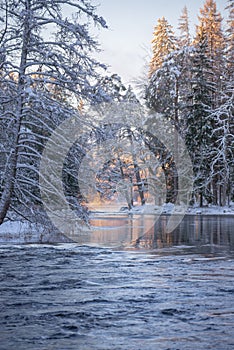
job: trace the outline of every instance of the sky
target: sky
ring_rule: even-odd
[[[178,20],[184,7],[187,6],[190,22],[190,31],[194,34],[195,23],[197,23],[197,17],[200,7],[203,7],[204,0],[96,0],[91,2],[98,6],[97,13],[105,19],[109,27],[109,30],[101,30],[98,35],[98,39],[101,46],[102,52],[98,54],[98,58],[101,62],[109,65],[109,72],[119,74],[122,78],[123,82],[128,85],[132,83],[143,74],[145,64],[150,58],[151,42],[154,28],[157,23],[158,18],[164,16],[173,27],[176,33],[178,25]],[[225,9],[227,2],[226,0],[216,0],[218,12],[219,10],[224,17],[226,12]]]

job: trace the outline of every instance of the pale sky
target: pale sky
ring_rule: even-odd
[[[125,84],[132,83],[133,80],[141,75],[147,54],[150,54],[151,43],[153,31],[158,19],[164,16],[176,31],[178,26],[178,20],[185,5],[187,6],[190,20],[190,30],[193,34],[199,12],[199,8],[203,6],[205,0],[96,0],[92,3],[99,5],[97,13],[106,19],[109,29],[103,30],[99,33],[99,40],[103,52],[98,55],[99,60],[111,66],[108,72],[120,74]],[[225,8],[227,4],[227,0],[217,0],[216,2],[218,11],[224,16],[226,15]]]

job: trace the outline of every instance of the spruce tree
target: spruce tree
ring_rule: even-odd
[[[181,49],[182,48],[185,46],[189,46],[191,42],[191,40],[189,28],[189,20],[187,7],[185,6],[182,11],[182,13],[179,19],[179,24],[178,28],[180,32],[178,39],[178,45]]]
[[[219,103],[216,107],[212,116],[213,120],[214,120],[212,133],[213,137],[213,143],[211,167],[211,173],[212,183],[213,203],[217,205],[222,205],[229,204],[233,185],[233,175],[234,171],[232,163],[233,163],[233,147],[234,141],[233,137],[234,133],[233,98],[234,85],[233,84],[234,74],[233,65],[234,53],[233,49],[234,39],[233,33],[234,27],[234,22],[233,1],[229,1],[227,8],[229,10],[228,23],[228,27],[226,33],[226,47],[223,53],[223,62],[222,73],[218,92],[220,96]]]
[[[211,61],[213,73],[213,80],[215,88],[212,99],[213,108],[217,108],[220,104],[222,99],[222,95],[223,83],[222,81],[224,73],[225,61],[224,57],[225,41],[224,34],[222,28],[222,19],[221,14],[217,10],[216,2],[213,0],[206,0],[204,6],[200,10],[199,23],[196,29],[195,45],[200,39],[200,36],[204,33],[206,37],[207,41],[207,45],[206,54],[207,58]]]
[[[226,93],[227,93],[229,97],[233,94],[234,88],[234,0],[228,0],[228,5],[226,8],[228,11],[227,27],[226,34],[227,41],[226,52],[226,62],[227,60],[226,67],[225,81],[226,83]]]
[[[165,17],[160,18],[162,19],[158,19],[158,23],[155,27],[153,35],[152,46],[153,55],[150,63],[149,72],[149,76],[151,77],[155,71],[161,67],[164,59],[171,52],[176,49],[176,42],[174,34],[172,27],[165,18]]]
[[[210,202],[212,201],[212,196],[209,190],[209,186],[210,168],[211,160],[210,156],[212,147],[212,141],[211,137],[212,133],[212,119],[211,121],[213,84],[212,79],[212,66],[211,61],[206,55],[208,43],[205,31],[201,30],[197,36],[196,50],[193,55],[192,62],[192,96],[191,111],[187,118],[186,143],[193,162],[195,178],[194,185],[194,194],[198,196],[200,207],[204,204],[203,198]]]

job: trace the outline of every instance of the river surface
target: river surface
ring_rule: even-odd
[[[185,349],[192,350],[230,350],[234,349],[234,232],[233,217],[186,217],[177,229],[170,234],[164,231],[168,219],[164,216],[156,223],[148,222],[149,226],[141,220],[140,228],[136,228],[137,219],[124,217],[115,218],[93,218],[93,224],[98,228],[87,242],[51,245],[40,244],[18,245],[0,244],[0,350],[139,350],[181,350]]]

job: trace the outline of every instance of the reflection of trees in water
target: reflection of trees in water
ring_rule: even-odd
[[[211,246],[229,246],[234,249],[233,221],[234,219],[220,216],[215,217],[193,216],[186,216],[178,227],[173,232],[166,232],[166,226],[170,216],[162,216],[154,225],[152,228],[136,241],[137,246],[148,248],[159,248],[171,247],[177,245],[204,246],[204,245]]]
[[[97,217],[91,220],[91,224],[96,228],[87,238],[89,242],[107,245],[112,244],[129,248],[138,248],[155,249],[168,248],[178,246],[179,250],[185,246],[189,246],[195,248],[195,252],[206,253],[212,253],[221,248],[234,251],[233,217],[211,216],[185,216],[183,220],[177,228],[172,232],[167,232],[166,229],[169,218],[169,216],[161,215],[155,223],[156,216],[152,215],[125,215],[127,216],[103,217]]]

